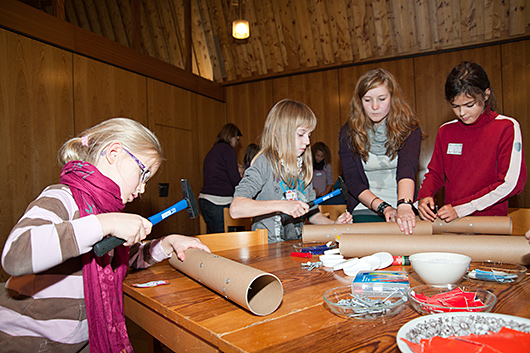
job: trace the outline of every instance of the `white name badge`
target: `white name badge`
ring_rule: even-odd
[[[285,199],[291,201],[298,200],[298,199],[297,195],[296,190],[286,190],[284,193]]]
[[[449,155],[462,155],[463,144],[459,143],[450,143],[448,144],[447,153]]]

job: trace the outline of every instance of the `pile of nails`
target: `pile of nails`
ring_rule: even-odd
[[[396,290],[383,299],[379,298],[373,298],[356,294],[350,294],[352,298],[350,299],[340,299],[337,303],[344,310],[348,317],[360,317],[368,319],[373,319],[379,316],[383,316],[391,311],[393,307],[406,301],[407,299],[404,293],[399,289]],[[392,297],[399,292],[404,295],[400,297]],[[392,302],[391,298],[398,299]],[[346,311],[350,311],[354,311],[351,313],[346,313]]]

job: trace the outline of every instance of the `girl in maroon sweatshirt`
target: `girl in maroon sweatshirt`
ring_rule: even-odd
[[[526,182],[527,174],[523,151],[520,125],[515,119],[498,114],[495,110],[497,103],[488,78],[482,67],[475,63],[464,62],[452,69],[446,81],[445,88],[445,96],[457,118],[442,125],[439,129],[435,142],[434,151],[418,196],[419,200],[419,212],[422,219],[433,221],[438,217],[448,222],[466,216],[507,216],[508,198],[521,192]],[[433,197],[442,187],[446,187],[444,205],[436,212]]]

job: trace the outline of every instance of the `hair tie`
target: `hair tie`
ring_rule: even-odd
[[[88,147],[88,138],[87,136],[83,136],[82,138],[81,136],[81,141],[83,146]]]

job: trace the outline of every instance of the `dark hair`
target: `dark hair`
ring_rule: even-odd
[[[241,137],[242,135],[241,131],[239,129],[236,125],[232,123],[228,123],[223,126],[220,130],[216,138],[215,144],[222,142],[230,144],[230,140],[234,137]]]
[[[259,145],[255,143],[250,143],[246,148],[243,160],[243,162],[245,166],[246,167],[250,166],[251,163],[253,159],[259,151],[260,149]]]
[[[494,93],[490,86],[490,82],[484,69],[479,65],[473,62],[465,61],[453,68],[447,78],[445,85],[445,97],[448,102],[452,102],[456,97],[462,94],[479,100],[484,104],[489,103],[492,110],[496,110],[497,106],[497,102]],[[486,90],[490,88],[490,93],[488,99],[486,99]]]
[[[327,145],[323,142],[316,142],[312,147],[313,160],[315,160],[315,155],[317,151],[319,151],[323,152],[324,156],[324,165],[332,163],[331,162],[331,154],[330,150]]]

